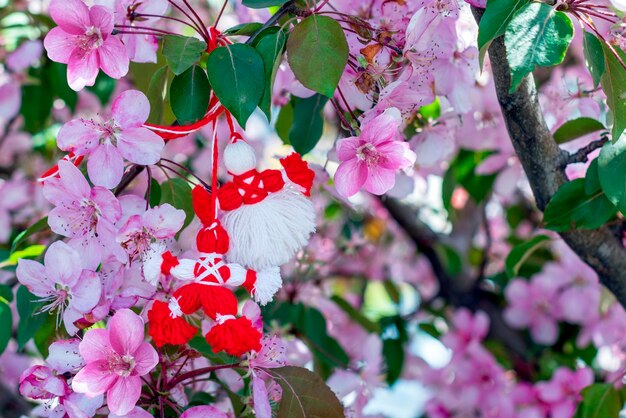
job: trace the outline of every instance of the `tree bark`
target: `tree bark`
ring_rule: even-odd
[[[510,70],[506,55],[506,48],[502,36],[493,41],[488,50],[497,96],[511,141],[530,183],[538,208],[543,211],[551,198],[562,184],[568,181],[564,171],[570,155],[559,148],[546,124],[538,99],[533,75],[527,76],[515,92],[509,94],[510,78]],[[578,256],[598,273],[601,283],[611,291],[622,305],[626,308],[626,253],[620,237],[616,237],[607,226],[594,230],[575,230],[559,234]],[[475,18],[479,22],[484,10],[472,7]]]

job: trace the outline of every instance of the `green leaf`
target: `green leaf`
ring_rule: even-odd
[[[282,388],[282,396],[277,414],[277,418],[308,418],[312,417],[335,418],[344,418],[344,410],[342,405],[335,395],[326,385],[319,376],[303,368],[291,366],[281,367],[282,368],[265,369]]]
[[[528,3],[529,0],[487,0],[487,6],[484,13],[480,19],[478,37],[479,61],[482,69],[484,57],[492,41],[498,37],[505,34],[507,26],[518,10]]]
[[[266,116],[268,120],[271,120],[271,103],[272,91],[276,73],[281,62],[282,55],[286,40],[286,34],[282,31],[278,31],[273,34],[261,38],[255,47],[263,61],[265,72],[265,88],[259,106]]]
[[[87,89],[96,95],[99,99],[102,105],[107,105],[115,89],[116,85],[116,80],[108,76],[103,72],[99,72],[94,85],[92,86],[87,86]]]
[[[149,203],[151,207],[158,206],[161,200],[161,195],[162,195],[160,183],[159,185],[158,181],[153,178],[151,178],[150,183],[150,190]]]
[[[518,245],[513,248],[507,257],[505,263],[505,270],[508,277],[512,278],[517,276],[521,267],[524,263],[535,251],[548,243],[552,239],[545,235],[537,235],[529,240]]]
[[[335,90],[342,75],[348,59],[348,44],[343,30],[338,22],[329,17],[313,14],[300,22],[293,30],[287,43],[288,62],[296,77],[305,87],[332,98]]]
[[[167,83],[169,74],[169,70],[167,66],[163,66],[156,71],[150,80],[149,86],[146,95],[150,104],[150,114],[146,122],[157,124],[161,124],[163,121],[164,107],[167,90]]]
[[[175,116],[181,125],[189,124],[197,121],[203,117],[207,112],[210,96],[210,91],[211,87],[204,69],[197,65],[194,65],[183,73],[174,77],[170,87],[170,103]]]
[[[48,228],[48,218],[44,217],[29,227],[25,230],[19,233],[15,238],[11,246],[11,252],[14,252],[33,235],[47,228]]]
[[[581,117],[567,121],[556,130],[553,135],[554,139],[559,144],[565,143],[574,139],[581,137],[590,133],[606,129],[603,124],[595,119],[588,117]]]
[[[245,36],[250,36],[257,32],[257,31],[263,27],[263,24],[258,22],[250,22],[248,23],[244,23],[236,25],[228,29],[223,32],[224,35]]]
[[[573,36],[573,24],[567,15],[544,3],[533,2],[523,7],[511,20],[505,32],[505,43],[511,74],[510,94],[515,91],[525,76],[534,70],[535,66],[552,66],[561,63],[564,58],[569,45]]]
[[[290,145],[289,134],[291,128],[293,124],[294,113],[293,105],[291,101],[290,101],[281,108],[275,124],[275,130],[277,134],[281,139],[285,145]]]
[[[295,151],[303,155],[311,151],[317,144],[323,134],[324,121],[322,112],[328,98],[320,94],[316,94],[306,99],[293,97],[293,120],[289,134],[289,141]]]
[[[332,295],[331,300],[335,303],[355,322],[362,326],[366,330],[371,333],[380,333],[380,327],[378,323],[373,322],[369,319],[360,311],[354,307],[347,301],[341,297],[337,295]]]
[[[404,346],[408,339],[405,322],[402,318],[398,316],[382,318],[380,322],[382,327],[381,338],[383,343],[382,352],[387,368],[387,372],[386,377],[387,383],[391,385],[397,381],[401,374],[404,366],[405,354]]]
[[[612,131],[612,141],[616,142],[620,137],[626,128],[626,71],[607,45],[602,44],[605,57],[605,70],[601,78],[601,84],[604,92],[607,98],[607,105],[613,113],[614,121]],[[617,46],[613,46],[614,49],[624,62],[626,62],[626,54]]]
[[[0,287],[0,302],[10,303],[13,299],[13,292],[11,286],[3,284],[1,284]]]
[[[608,383],[596,383],[587,387],[582,390],[582,401],[578,406],[575,417],[579,418],[618,418],[621,410],[623,403],[618,392],[612,384]]]
[[[603,146],[597,159],[598,163],[598,174],[601,187],[608,198],[622,213],[626,213],[626,137],[622,137],[620,140],[613,144],[608,142]]]
[[[207,62],[207,69],[209,80],[213,89],[223,106],[229,110],[244,129],[248,119],[255,109],[263,96],[265,83],[265,73],[263,60],[254,48],[248,45],[240,44],[235,44],[217,48],[209,55]]]
[[[13,317],[10,305],[4,300],[0,300],[0,354],[2,354],[6,348],[12,336],[13,324]]]
[[[583,49],[586,65],[592,77],[594,83],[594,87],[597,87],[605,70],[605,62],[602,44],[594,35],[584,30],[583,45]]]
[[[49,86],[60,99],[62,99],[74,112],[78,99],[78,93],[70,88],[67,82],[67,66],[68,65],[50,61],[49,65],[48,76]]]
[[[213,363],[221,365],[222,364],[229,364],[236,363],[238,359],[223,352],[214,353],[211,346],[204,337],[200,336],[196,336],[189,341],[189,346],[196,350]]]
[[[599,175],[598,158],[595,158],[590,164],[587,170],[585,178],[585,192],[587,195],[591,195],[601,190],[602,190]]]
[[[17,309],[19,316],[19,322],[17,332],[18,349],[22,349],[27,342],[31,340],[38,330],[46,320],[46,315],[38,313],[38,311],[42,305],[42,303],[38,301],[38,297],[30,293],[26,287],[20,286],[17,291],[16,298]]]
[[[544,212],[544,222],[547,229],[553,230],[558,232],[567,231],[574,229],[595,229],[600,227],[614,215],[616,208],[601,190],[589,196],[585,192],[585,179],[579,178],[564,184],[557,191],[548,204]]]
[[[270,7],[275,6],[280,6],[287,2],[287,0],[243,0],[243,5],[250,8],[258,9]]]
[[[21,104],[20,113],[24,119],[24,130],[30,133],[38,133],[47,127],[53,104],[54,98],[54,93],[51,88],[45,88],[50,82],[44,68],[32,69],[29,72],[29,76],[33,78],[34,84],[26,84],[22,85],[21,90],[23,99]]]
[[[160,204],[168,203],[176,208],[184,211],[186,215],[185,221],[181,230],[185,228],[194,218],[194,214],[191,193],[191,188],[187,182],[180,178],[174,178],[161,183],[161,197]]]
[[[13,252],[6,261],[2,263],[3,266],[12,265],[17,265],[19,259],[26,258],[35,258],[41,255],[45,251],[46,247],[45,245],[39,245],[35,244],[37,245],[32,245],[24,249]]]
[[[203,41],[196,38],[173,35],[165,35],[163,43],[163,53],[170,68],[175,75],[180,75],[197,62],[198,62],[203,53],[207,48],[207,44]]]

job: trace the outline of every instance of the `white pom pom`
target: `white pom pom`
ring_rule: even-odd
[[[256,168],[256,157],[253,148],[244,141],[241,140],[230,144],[225,149],[223,155],[223,162],[228,172],[234,175],[240,175]]]
[[[262,270],[256,274],[256,280],[253,293],[254,298],[260,305],[264,305],[271,301],[274,295],[282,286],[282,280],[279,267],[274,266],[269,268]]]
[[[183,280],[188,281],[195,279],[194,268],[195,270],[196,260],[188,259],[179,259],[179,264],[174,267],[170,270],[170,274],[179,280]]]
[[[230,247],[227,257],[229,261],[238,263],[257,271],[274,266],[279,266],[287,262],[307,243],[310,236],[315,230],[315,214],[312,202],[292,187],[286,186],[281,191],[269,194],[265,199],[258,203],[251,205],[244,205],[237,209],[225,213],[222,219],[222,224],[229,234],[230,240]]]

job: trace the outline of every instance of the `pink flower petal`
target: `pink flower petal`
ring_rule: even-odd
[[[97,5],[95,5],[90,8],[89,13],[91,24],[99,29],[103,37],[105,38],[112,32],[114,25],[114,20],[113,13],[110,9]]]
[[[68,61],[67,76],[69,85],[73,90],[78,91],[82,89],[86,86],[93,86],[99,71],[99,56],[95,49],[86,51],[78,48],[72,52]]]
[[[59,340],[52,343],[49,348],[49,354],[46,359],[46,363],[59,374],[70,372],[74,373],[84,366],[85,362],[81,356],[79,350],[80,339],[74,338],[73,339]]]
[[[97,305],[100,300],[101,292],[101,283],[96,273],[88,270],[84,270],[78,282],[71,290],[72,297],[70,305],[72,308],[82,313],[88,313]]]
[[[103,394],[113,386],[119,378],[119,376],[110,372],[107,361],[100,360],[95,362],[90,362],[82,369],[81,369],[73,379],[72,384],[72,389],[76,392],[85,394],[91,397],[97,396]]]
[[[150,112],[150,105],[146,95],[137,90],[126,90],[117,97],[112,104],[111,113],[112,117],[122,129],[141,127],[148,117]]]
[[[172,237],[178,232],[183,225],[186,217],[185,212],[175,208],[169,204],[165,204],[148,210],[143,216],[143,226],[151,230],[154,236],[159,239],[164,239]]]
[[[155,349],[148,343],[143,342],[139,347],[133,354],[135,362],[135,371],[137,375],[142,376],[146,374],[152,370],[158,363],[158,355]]]
[[[99,186],[95,186],[91,191],[90,197],[98,207],[101,213],[102,218],[107,220],[113,223],[118,221],[122,215],[122,211],[120,202],[111,191]]]
[[[381,195],[385,193],[390,190],[394,186],[395,182],[395,172],[393,171],[378,167],[372,167],[368,172],[368,176],[364,186],[367,191],[373,194],[377,195]]]
[[[83,35],[91,24],[88,8],[84,2],[79,0],[52,0],[49,7],[48,11],[53,20],[66,32],[75,35]]]
[[[203,405],[190,408],[183,413],[179,418],[228,418],[227,414],[212,406]]]
[[[129,61],[124,44],[115,36],[109,36],[97,50],[97,54],[99,55],[99,66],[106,74],[115,79],[119,79],[127,74],[129,69]]]
[[[165,145],[163,139],[155,133],[145,128],[126,128],[120,134],[118,138],[118,148],[123,157],[132,162],[137,164],[146,165],[155,164],[160,160],[162,151]]]
[[[340,161],[345,161],[356,157],[358,147],[362,144],[358,137],[349,137],[340,140],[337,144],[336,149],[336,154]]]
[[[73,119],[62,126],[57,136],[57,144],[60,149],[69,152],[73,152],[77,155],[84,155],[90,153],[94,148],[98,146],[102,133],[97,124],[90,120],[82,119]]]
[[[55,241],[47,250],[44,257],[44,262],[49,279],[59,284],[71,287],[75,285],[82,271],[82,267],[80,256],[76,251],[63,241]]]
[[[87,164],[88,173],[90,178],[94,185],[106,188],[111,189],[118,185],[123,175],[124,169],[124,161],[117,148],[113,145],[109,143],[105,143],[97,146],[90,155]]]
[[[46,275],[46,271],[43,265],[33,260],[25,259],[19,259],[16,274],[19,282],[27,288],[33,294],[40,297],[47,297],[52,291],[53,287],[53,283],[50,282]]]
[[[357,193],[367,180],[368,174],[368,170],[366,165],[355,158],[342,162],[339,166],[334,177],[334,181],[337,192],[344,197],[350,197]]]
[[[132,355],[140,346],[144,341],[144,323],[141,317],[128,309],[123,309],[116,312],[116,314],[109,320],[108,327],[111,345],[116,352],[121,355]]]
[[[252,377],[252,393],[254,410],[256,418],[272,418],[272,412],[269,400],[268,395],[267,389],[263,380],[255,374],[253,372]]]
[[[59,27],[55,27],[49,31],[44,40],[44,46],[47,52],[48,57],[53,61],[67,64],[73,51],[76,47],[77,41],[77,37],[65,31]]]
[[[360,138],[375,145],[391,139],[398,134],[398,130],[402,122],[402,118],[399,110],[395,108],[389,108],[383,112],[383,113],[364,125],[362,131]]]
[[[112,413],[118,415],[125,415],[131,411],[134,408],[140,397],[142,384],[141,379],[137,376],[131,376],[123,378],[119,378],[115,384],[107,391],[107,405]]]
[[[92,363],[100,361],[107,361],[113,350],[110,344],[109,337],[109,332],[105,329],[98,328],[100,329],[92,329],[86,332],[82,341],[80,342],[79,347],[80,354],[87,363]]]

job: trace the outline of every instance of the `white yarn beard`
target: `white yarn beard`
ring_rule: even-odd
[[[272,266],[279,266],[289,261],[302,247],[306,245],[310,236],[315,230],[315,214],[312,202],[291,186],[287,185],[281,190],[270,194],[261,202],[249,205],[245,204],[237,209],[225,212],[222,218],[222,224],[229,234],[230,240],[230,248],[227,256],[229,261],[241,264],[258,272]]]

